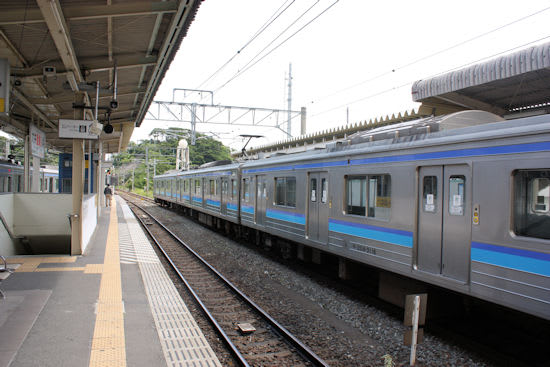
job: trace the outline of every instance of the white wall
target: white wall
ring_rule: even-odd
[[[72,198],[71,194],[45,193],[16,193],[14,196],[14,206],[15,210],[14,221],[14,231],[16,236],[36,236],[71,235],[71,230],[67,215],[72,212]]]
[[[4,194],[0,194],[0,211],[5,219],[7,224],[13,233],[14,209],[14,197],[13,193],[6,193]],[[11,239],[8,232],[0,222],[0,255],[7,256],[12,256],[17,254],[17,247],[16,242]]]
[[[97,213],[96,194],[89,195],[85,195],[83,199],[82,210],[82,226],[83,224],[82,233],[82,253],[84,253],[87,246],[88,245],[97,225]]]

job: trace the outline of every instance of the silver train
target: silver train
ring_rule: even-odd
[[[332,142],[322,149],[161,175],[154,178],[154,194],[156,202],[183,208],[208,224],[221,228],[241,231],[257,241],[290,243],[302,254],[305,248],[314,253],[329,253],[339,257],[342,264],[349,260],[369,265],[387,272],[429,283],[550,320],[550,116],[538,116],[506,121],[482,111],[468,111],[446,116],[428,118],[357,133],[344,140]]]
[[[21,165],[12,163],[11,161],[0,161],[0,193],[4,193],[13,192],[11,193],[23,192],[24,188],[24,167]],[[40,167],[40,192],[57,193],[59,188],[58,183],[59,179],[58,170],[53,168]],[[30,173],[32,179],[33,169],[31,168]]]

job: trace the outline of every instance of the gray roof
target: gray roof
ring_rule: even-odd
[[[487,110],[502,115],[515,111],[544,107],[548,105],[550,101],[550,43],[544,43],[507,55],[485,62],[429,79],[416,81],[412,87],[412,94],[414,102],[444,102],[468,108]]]
[[[139,127],[170,64],[196,14],[202,0],[146,0],[132,1],[110,0],[38,0],[34,1],[2,0],[0,4],[0,58],[8,58],[11,69],[11,80],[13,87],[11,91],[9,116],[0,113],[0,125],[4,131],[23,137],[27,134],[28,126],[32,122],[45,132],[47,144],[60,150],[72,151],[71,139],[58,139],[58,119],[82,119],[82,109],[73,109],[73,102],[82,105],[82,101],[75,101],[75,92],[85,92],[84,103],[88,106],[96,106],[96,92],[94,83],[99,82],[101,89],[99,95],[99,121],[105,123],[109,118],[115,132],[99,136],[106,152],[117,152],[126,148],[135,126]],[[117,108],[111,108],[109,117],[110,101],[114,99],[115,62],[117,78]],[[42,69],[46,66],[56,69],[54,75],[45,75]],[[91,111],[87,110],[88,120],[92,117]]]

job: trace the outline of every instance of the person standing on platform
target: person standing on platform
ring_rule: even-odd
[[[111,189],[109,184],[107,184],[104,190],[104,192],[106,200],[106,207],[112,206],[111,205],[112,189]]]

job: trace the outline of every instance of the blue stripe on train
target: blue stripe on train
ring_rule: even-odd
[[[471,260],[478,262],[511,269],[532,273],[544,276],[550,277],[550,254],[501,246],[477,242],[472,242],[471,247]]]
[[[268,209],[266,212],[266,216],[269,218],[280,220],[297,224],[304,225],[305,225],[305,217],[303,214],[290,212],[279,210]]]
[[[206,200],[207,205],[211,205],[216,207],[220,207],[220,201],[213,200],[209,199]]]
[[[440,159],[481,156],[520,153],[526,153],[542,151],[550,151],[550,142],[540,142],[536,143],[530,143],[500,146],[463,149],[435,152],[388,156],[350,160],[349,165],[360,165],[383,163],[404,162],[433,159]],[[341,161],[324,162],[305,164],[275,167],[251,169],[245,169],[242,173],[254,173],[300,169],[308,169],[341,166],[348,166],[347,160],[339,160]]]
[[[406,231],[357,223],[348,222],[334,219],[329,219],[329,231],[341,233],[363,238],[389,243],[410,248],[413,248],[413,233]]]
[[[227,203],[227,209],[236,211],[238,210],[238,206],[235,204],[231,203]]]
[[[252,206],[246,206],[242,205],[241,207],[241,211],[245,213],[252,214],[254,214],[254,207]]]

